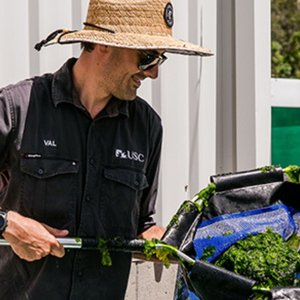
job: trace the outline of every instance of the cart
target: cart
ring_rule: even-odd
[[[198,214],[195,203],[188,203],[196,209],[179,209],[177,219],[168,229],[163,239],[167,243],[175,246],[190,257],[197,257],[195,250],[195,241],[197,237],[197,231],[201,225],[215,219],[228,215],[243,214],[247,215],[249,211],[266,210],[266,208],[275,206],[279,202],[300,212],[300,183],[291,182],[292,176],[294,181],[299,181],[299,167],[293,169],[293,173],[290,177],[279,167],[270,166],[262,168],[241,172],[211,176],[208,188],[203,190],[195,197],[194,201],[198,202]],[[256,282],[252,280],[221,268],[217,268],[211,263],[204,264],[201,262],[190,270],[183,268],[177,281],[177,293],[175,298],[178,300],[193,299],[210,300],[240,300],[253,299],[256,291]],[[281,287],[268,290],[260,289],[260,293],[265,294],[265,299],[300,299],[300,288],[294,287]],[[191,293],[183,293],[180,289],[182,285]]]

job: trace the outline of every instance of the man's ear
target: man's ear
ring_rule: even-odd
[[[96,51],[98,51],[102,53],[103,54],[108,53],[110,51],[110,47],[105,45],[96,44]]]

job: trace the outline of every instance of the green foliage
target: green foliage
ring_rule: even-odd
[[[164,245],[161,241],[154,239],[150,240],[146,240],[145,242],[144,249],[144,255],[145,253],[147,259],[149,260],[153,257],[155,257],[161,261],[167,269],[170,265],[169,256],[176,255],[177,250],[175,247],[165,244]]]
[[[213,246],[208,246],[208,247],[204,249],[203,256],[202,254],[201,260],[206,261],[207,259],[208,258],[214,254],[216,250],[217,249]]]
[[[201,212],[203,207],[207,206],[208,201],[210,197],[214,194],[215,194],[216,190],[216,185],[213,183],[211,183],[206,186],[208,187],[206,187],[196,194],[197,199],[195,201],[196,204],[197,202],[201,207],[199,209]],[[203,203],[201,204],[198,203]]]
[[[289,181],[295,183],[300,183],[300,166],[296,165],[288,165],[287,167],[283,168],[283,172],[287,175]],[[265,173],[270,172],[275,172],[276,170],[276,166],[270,165],[272,166],[265,166],[260,168],[261,172]]]
[[[290,165],[283,169],[284,173],[288,176],[290,182],[299,183],[300,183],[300,166],[294,165]]]
[[[221,267],[252,279],[257,282],[256,288],[270,289],[274,287],[299,286],[299,281],[295,278],[295,274],[299,272],[300,255],[297,250],[299,245],[299,237],[293,237],[293,240],[289,243],[284,241],[282,237],[278,234],[273,232],[269,229],[264,233],[250,236],[243,240],[239,241],[222,254],[216,262],[217,266]]]
[[[174,227],[174,228],[178,226],[179,224],[179,218],[178,214],[177,214],[173,215],[173,216],[171,220],[167,226],[167,230],[168,229],[172,227]]]
[[[104,266],[110,266],[112,265],[112,261],[111,258],[107,244],[107,241],[104,239],[99,239],[98,242],[98,246],[97,248],[99,249],[101,256],[101,264]]]
[[[271,4],[272,10],[271,14],[272,18],[271,34],[272,36],[272,77],[287,78],[300,78],[300,12],[298,0],[272,0]]]
[[[270,166],[265,166],[260,168],[261,172],[266,173],[270,172],[274,172],[276,171],[276,167],[272,165]]]
[[[200,211],[199,212],[202,210],[199,210],[199,205],[196,203],[189,200],[185,200],[187,201],[184,201],[177,212],[172,218],[168,225],[167,226],[167,230],[171,228],[171,227],[175,228],[178,227],[180,220],[180,216],[182,216],[187,215],[196,211]]]

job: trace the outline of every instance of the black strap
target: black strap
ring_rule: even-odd
[[[43,46],[53,39],[59,34],[64,32],[64,30],[62,29],[58,29],[60,30],[57,30],[51,33],[47,38],[42,40],[42,41],[38,43],[33,47],[38,51],[40,51]]]

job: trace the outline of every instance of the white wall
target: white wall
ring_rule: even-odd
[[[270,163],[271,113],[270,99],[271,59],[271,46],[270,14],[271,8],[269,0],[247,0],[243,1],[237,0],[235,5],[236,27],[236,46],[235,50],[236,56],[236,110],[237,122],[236,126],[237,134],[237,169],[248,169],[254,166],[262,166]]]
[[[166,225],[183,200],[190,198],[208,183],[209,176],[215,172],[216,97],[216,57],[201,58],[197,57],[173,56],[168,63],[162,68],[160,80],[161,84],[160,103],[159,107],[164,126],[164,137],[161,179],[161,199],[162,211],[161,220],[162,224]],[[174,4],[175,10],[175,18],[174,36],[210,47],[215,53],[216,45],[216,0],[207,1],[191,0],[187,3],[181,0],[176,0]]]
[[[217,78],[217,155],[217,173],[231,172],[251,169],[271,164],[271,158],[271,70],[270,15],[271,9],[270,0],[223,0],[218,2],[218,19]]]
[[[10,82],[14,82],[25,75],[28,76],[29,72],[29,50],[28,46],[29,40],[29,33],[28,20],[29,16],[28,1],[14,0],[10,1],[1,1],[0,18],[0,32],[1,40],[0,49],[1,53],[0,58],[0,82],[2,86]]]

